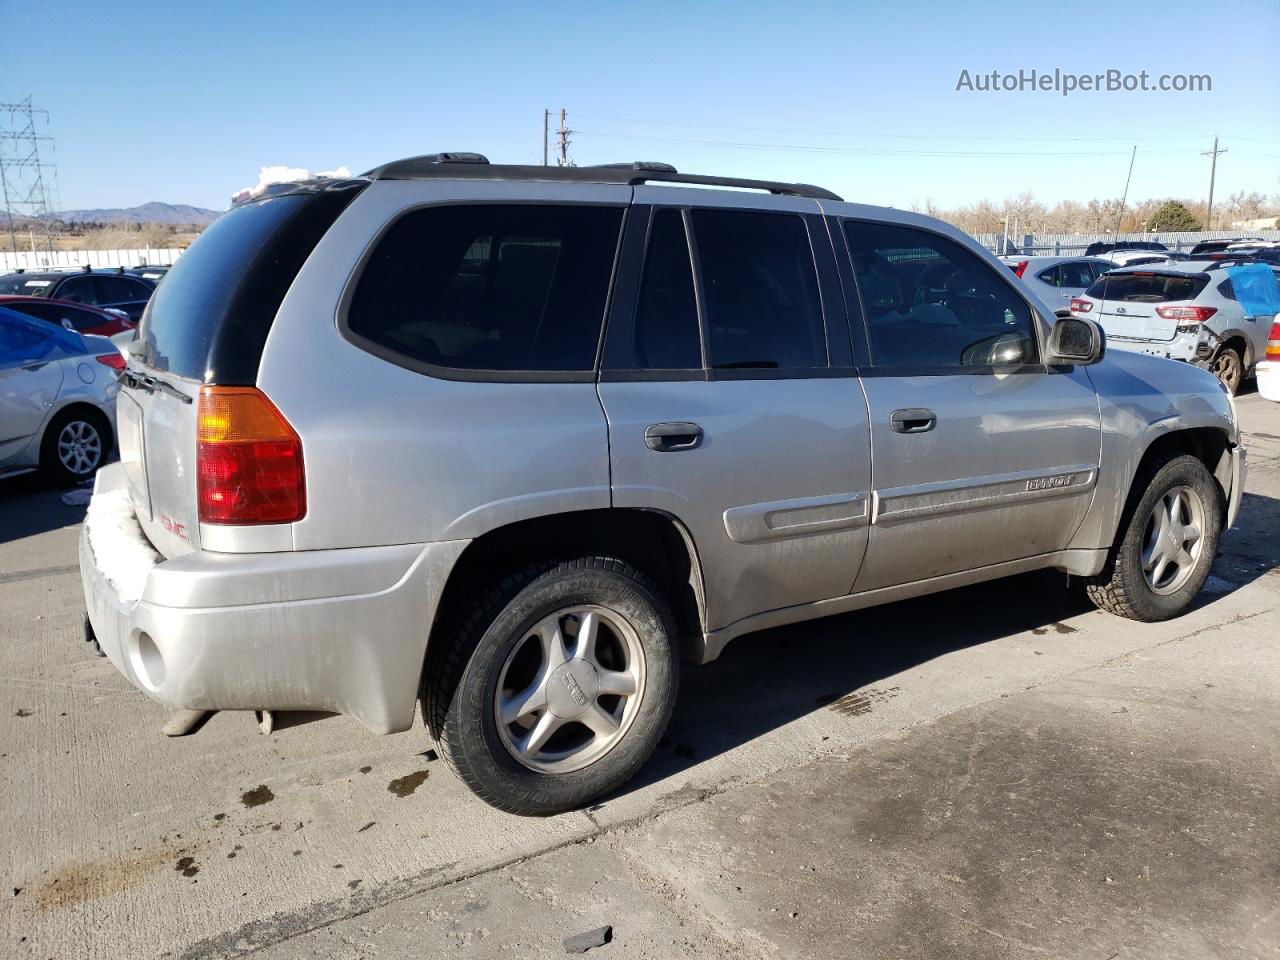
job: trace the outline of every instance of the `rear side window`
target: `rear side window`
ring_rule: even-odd
[[[696,298],[689,251],[682,214],[676,209],[662,209],[656,213],[650,231],[641,284],[635,327],[635,353],[640,366],[647,369],[701,369],[702,361]]]
[[[593,370],[622,219],[622,207],[541,204],[429,206],[404,215],[381,237],[363,269],[346,313],[346,329],[399,360],[458,370],[574,372]]]
[[[1140,273],[1114,273],[1106,274],[1092,285],[1087,292],[1087,296],[1101,300],[1149,303],[1192,300],[1200,294],[1208,283],[1208,277],[1184,274]]]
[[[705,302],[705,316],[709,366],[714,369],[804,369],[827,366],[825,328],[813,254],[804,220],[799,215],[699,209],[692,216]]]
[[[178,260],[151,297],[139,327],[143,361],[157,369],[209,383],[254,385],[264,346],[278,308],[301,267],[323,235],[365,184],[354,181],[317,192],[286,194],[236,207],[219,217]]]
[[[1069,288],[1086,288],[1093,282],[1094,276],[1090,265],[1082,261],[1074,261],[1060,264],[1057,269],[1058,275],[1057,286]]]
[[[136,280],[117,276],[97,276],[98,304],[113,304],[148,300],[152,289]]]

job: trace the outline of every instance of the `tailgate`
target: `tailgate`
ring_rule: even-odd
[[[1175,337],[1177,321],[1159,316],[1155,304],[1131,302],[1101,301],[1099,308],[1098,321],[1104,329],[1108,337],[1157,341],[1169,341]]]
[[[168,559],[200,548],[195,472],[196,402],[200,384],[173,375],[152,372],[132,359],[123,380],[117,408],[120,455],[130,496],[139,522],[151,543]]]

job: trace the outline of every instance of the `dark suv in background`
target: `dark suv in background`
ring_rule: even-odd
[[[134,324],[138,322],[155,288],[155,284],[149,280],[117,272],[83,270],[79,272],[61,272],[17,273],[0,277],[0,295],[49,298],[123,312]]]

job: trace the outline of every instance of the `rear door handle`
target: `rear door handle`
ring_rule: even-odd
[[[892,429],[897,433],[911,434],[928,432],[933,429],[937,421],[936,415],[930,410],[922,408],[911,408],[894,411],[891,415],[890,420]]]
[[[670,452],[693,449],[699,446],[703,437],[703,430],[698,424],[689,422],[669,422],[649,425],[645,431],[645,443],[649,449],[660,452]]]

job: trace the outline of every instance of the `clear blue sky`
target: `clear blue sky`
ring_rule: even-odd
[[[930,197],[945,206],[1030,191],[1046,202],[1121,194],[1131,146],[1139,146],[1130,197],[1204,196],[1208,177],[1207,150],[1216,132],[1230,151],[1219,158],[1218,196],[1240,189],[1280,193],[1280,118],[1274,76],[1280,61],[1280,4],[1273,0],[1066,4],[1001,2],[775,3],[344,3],[110,3],[44,0],[6,5],[0,43],[0,100],[33,99],[50,112],[63,208],[131,205],[153,199],[223,208],[234,189],[256,182],[258,167],[277,163],[319,169],[345,164],[357,173],[387,159],[444,149],[479,150],[499,162],[540,162],[543,107],[568,107],[577,163],[658,158],[688,171],[802,180],[827,185],[851,199],[902,206]],[[1212,93],[957,93],[960,71],[1039,69],[1089,73],[1110,69],[1209,73]]]

